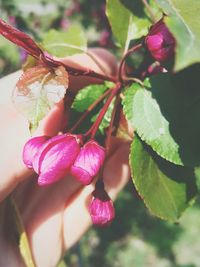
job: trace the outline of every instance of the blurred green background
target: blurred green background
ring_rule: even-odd
[[[199,206],[200,200],[197,199],[196,204],[185,212],[180,220],[177,224],[171,224],[153,217],[149,214],[142,201],[134,190],[132,183],[130,182],[121,194],[115,204],[116,210],[116,218],[111,226],[107,228],[91,228],[74,248],[70,250],[58,267],[165,267],[200,267],[200,211]],[[55,1],[49,0],[0,0],[0,13],[1,17],[17,28],[26,32],[32,36],[35,40],[40,41],[48,30],[53,28],[59,30],[66,31],[74,22],[79,23],[84,27],[88,40],[88,46],[101,46],[113,51],[115,54],[116,48],[112,39],[110,28],[105,16],[105,0],[59,0]],[[0,75],[1,77],[21,67],[26,57],[26,53],[0,36]]]

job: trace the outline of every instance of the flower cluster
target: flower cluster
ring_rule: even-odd
[[[115,120],[116,109],[121,105],[119,98],[122,88],[126,87],[128,77],[125,77],[125,61],[129,55],[145,47],[151,55],[151,65],[143,67],[136,73],[136,79],[143,79],[148,76],[167,71],[161,64],[169,59],[174,55],[175,47],[175,39],[166,26],[163,18],[151,27],[149,32],[142,43],[136,45],[128,50],[122,59],[119,66],[118,76],[109,76],[86,69],[78,69],[66,65],[44,51],[27,35],[12,27],[2,20],[0,20],[0,33],[7,38],[22,48],[39,62],[43,62],[50,69],[57,68],[61,66],[71,75],[77,75],[93,77],[104,81],[108,80],[113,82],[114,86],[108,90],[106,95],[96,100],[90,111],[107,96],[107,99],[92,126],[84,135],[68,133],[63,134],[52,137],[48,136],[40,136],[32,138],[25,144],[23,152],[23,160],[26,166],[33,169],[38,175],[38,185],[43,186],[48,185],[63,179],[67,174],[71,174],[77,180],[84,185],[89,185],[98,174],[105,160],[105,149],[94,140],[97,130],[111,103],[115,99],[115,104],[110,121],[107,137],[109,140]],[[89,209],[93,223],[101,226],[109,224],[113,219],[115,215],[113,204],[104,188],[103,180],[98,178]],[[109,33],[105,31],[101,41],[108,42]],[[78,122],[78,124],[82,123],[88,110],[82,116]],[[63,21],[63,27],[68,27],[68,21]],[[85,144],[83,141],[83,135],[84,139],[91,137]],[[76,123],[71,130],[72,133],[77,126]],[[75,9],[70,11],[72,13],[80,6],[76,6]],[[145,55],[150,55],[146,52]]]
[[[31,139],[25,144],[23,152],[23,160],[25,164],[28,168],[33,168],[35,172],[39,175],[38,180],[38,185],[46,185],[51,184],[65,177],[69,172],[79,181],[83,184],[86,185],[90,184],[95,176],[97,175],[104,161],[105,157],[105,149],[101,146],[94,140],[90,140],[82,147],[82,136],[67,133],[53,137],[45,136],[41,136],[35,137]]]
[[[46,136],[40,136],[32,138],[25,144],[23,152],[23,161],[28,168],[33,168],[35,172],[39,175],[38,180],[38,184],[42,186],[51,184],[63,178],[68,174],[72,174],[76,179],[84,185],[90,184],[98,173],[105,159],[105,149],[92,139],[87,142],[83,145],[82,136],[68,133],[52,137]],[[104,189],[100,190],[98,188],[98,192],[94,194],[95,200],[93,200],[90,208],[90,212],[93,223],[99,225],[104,225],[109,222],[114,218],[114,211],[108,211],[110,209],[114,210],[111,201]]]

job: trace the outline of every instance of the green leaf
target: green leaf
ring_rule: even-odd
[[[178,152],[179,150],[179,146],[171,136],[169,127],[169,123],[162,114],[159,106],[155,99],[152,97],[152,93],[139,85],[133,84],[126,92],[124,102],[124,111],[127,118],[138,134],[141,138],[143,140],[149,144],[158,154],[168,160],[177,164],[182,164],[182,162]]]
[[[149,28],[151,24],[149,20],[146,18],[140,18],[136,16],[133,15],[132,29],[130,37],[130,41],[131,39],[135,40],[133,39],[138,39],[142,37],[143,36],[147,35],[148,31]]]
[[[103,84],[98,84],[90,85],[80,90],[76,96],[74,101],[72,105],[73,110],[79,112],[82,112],[86,111],[90,105],[92,105],[97,99],[103,95],[106,90],[114,86],[112,82],[107,82],[107,81]],[[114,102],[112,101],[98,129],[101,134],[104,134],[104,129],[108,127],[111,119],[112,111],[114,106]],[[84,122],[84,126],[86,126],[86,124],[91,125],[96,119],[102,106],[105,101],[103,101],[97,105],[90,113],[90,115],[87,122]],[[77,116],[76,115],[73,121],[74,124],[77,119]],[[80,113],[78,115],[79,118],[80,114]]]
[[[15,91],[13,95],[13,101],[17,109],[29,120],[30,124],[30,130],[33,131],[38,127],[39,121],[45,117],[54,105],[64,98],[68,84],[68,75],[63,67],[59,67],[55,69],[50,69],[46,67],[41,66],[38,66],[27,69],[21,77],[16,86]]]
[[[131,12],[119,1],[121,0],[107,0],[106,3],[106,14],[109,20],[112,30],[114,36],[119,43],[120,46],[126,51],[128,48],[130,40],[133,38],[135,29],[134,30],[133,23],[133,16]]]
[[[148,19],[136,17],[119,1],[121,0],[107,0],[106,3],[107,3],[106,8],[106,14],[110,23],[114,37],[115,37],[121,47],[126,51],[127,51],[131,39],[136,39],[147,33],[147,29],[150,23],[148,23]]]
[[[114,36],[118,43],[124,50],[126,52],[129,46],[130,41],[141,38],[141,37],[146,35],[151,24],[149,12],[145,7],[141,0],[136,0],[132,1],[126,0],[107,0],[106,10],[106,14],[110,23],[112,30]],[[150,5],[156,19],[159,20],[162,15],[158,7],[154,1],[150,1],[149,5]]]
[[[70,27],[67,31],[63,32],[64,31],[59,31],[52,29],[45,34],[43,40],[42,44],[44,48],[45,49],[50,53],[58,57],[64,57],[79,53],[82,53],[86,51],[87,47],[87,40],[84,32],[81,26],[77,24],[75,24]]]
[[[175,37],[177,43],[176,47],[175,70],[178,71],[190,65],[195,63],[200,62],[200,22],[199,18],[200,4],[200,0],[165,0],[167,1],[160,0],[155,0],[169,17],[165,17],[166,23],[171,31]]]
[[[136,136],[131,147],[130,160],[131,171],[132,171],[133,182],[138,192],[145,204],[152,214],[158,217],[174,222],[178,220],[182,213],[192,202],[196,193],[196,189],[193,170],[188,168],[175,165],[168,162],[157,156],[150,148],[145,146]]]
[[[200,134],[200,126],[199,122],[200,107],[199,103],[200,99],[200,92],[197,86],[200,72],[200,66],[190,69],[188,69],[174,76],[167,74],[158,75],[153,77],[149,80],[149,86],[143,87],[139,85],[134,85],[127,90],[124,101],[123,102],[125,115],[142,140],[149,144],[157,154],[169,161],[179,165],[192,166],[198,166],[200,162],[200,144],[199,140]]]
[[[72,108],[76,110],[77,111],[82,112],[84,111],[96,100],[107,90],[107,86],[104,84],[98,85],[100,84],[93,84],[95,85],[90,85],[80,90],[76,96],[73,103]]]
[[[4,38],[5,37],[0,36],[0,58],[8,60],[12,65],[18,65],[20,61],[19,52],[19,51],[16,45],[13,44],[9,41]]]

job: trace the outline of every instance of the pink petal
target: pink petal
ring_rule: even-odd
[[[80,182],[85,185],[87,185],[91,183],[93,178],[94,177],[90,175],[87,171],[82,168],[74,166],[72,166],[70,170],[70,173]]]
[[[33,167],[32,164],[34,158],[37,152],[41,147],[50,137],[46,136],[39,136],[37,137],[31,138],[25,145],[23,151],[23,159],[24,163],[28,168],[32,168]]]
[[[33,167],[35,171],[39,174],[40,156],[41,158],[43,152],[44,154],[45,152],[45,151],[48,147],[50,145],[54,142],[53,141],[59,140],[65,137],[62,135],[57,135],[59,136],[55,136],[51,138],[40,147],[34,157],[33,162]]]
[[[58,170],[54,168],[53,170],[48,171],[44,173],[41,173],[38,178],[38,185],[42,186],[49,185],[58,181],[66,176],[66,170]]]
[[[89,208],[90,213],[93,224],[101,226],[109,225],[107,224],[111,223],[115,216],[115,210],[113,204],[111,200],[105,201],[103,201],[97,198],[93,198]]]
[[[72,175],[82,183],[86,185],[90,183],[95,175],[98,173],[104,161],[105,157],[105,149],[99,145],[96,141],[92,140],[90,140],[90,141],[86,143],[77,157],[73,165],[70,170]]]
[[[149,50],[151,51],[155,51],[156,50],[161,49],[163,43],[163,39],[162,35],[158,33],[159,34],[154,35],[150,35],[146,38],[146,42]]]
[[[38,152],[33,163],[34,170],[39,174],[39,178],[38,183],[41,185],[49,184],[54,182],[64,177],[75,160],[77,156],[80,151],[80,144],[79,146],[80,141],[77,136],[68,134],[57,136],[50,139],[44,144]]]

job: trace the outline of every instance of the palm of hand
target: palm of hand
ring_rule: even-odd
[[[14,84],[17,80],[19,73],[16,73],[3,79],[1,88],[6,92],[5,96],[1,99],[2,130],[0,139],[2,143],[1,149],[2,151],[0,159],[2,166],[1,172],[0,195],[1,200],[15,188],[13,195],[20,211],[25,228],[27,232],[36,266],[40,266],[47,267],[56,265],[63,253],[75,243],[91,224],[91,222],[87,207],[90,195],[94,188],[90,185],[84,188],[70,176],[54,184],[44,188],[38,187],[35,175],[31,171],[26,169],[21,159],[21,152],[24,144],[30,137],[27,122],[20,114],[17,114],[12,105],[10,98],[11,92]],[[104,176],[107,190],[111,198],[115,198],[117,194],[123,187],[126,183],[129,176],[129,170],[127,161],[129,146],[119,140],[113,139],[110,155],[105,165]],[[23,266],[16,245],[9,238],[5,230],[8,226],[5,221],[0,227],[1,236],[0,239],[0,248],[1,252],[0,261],[0,266]],[[61,101],[52,111],[39,127],[38,133],[50,135],[56,134],[62,121],[63,111],[63,104]],[[79,86],[73,85],[73,88],[82,87],[79,83]],[[6,207],[2,203],[2,210]],[[85,81],[86,84],[92,81]]]

